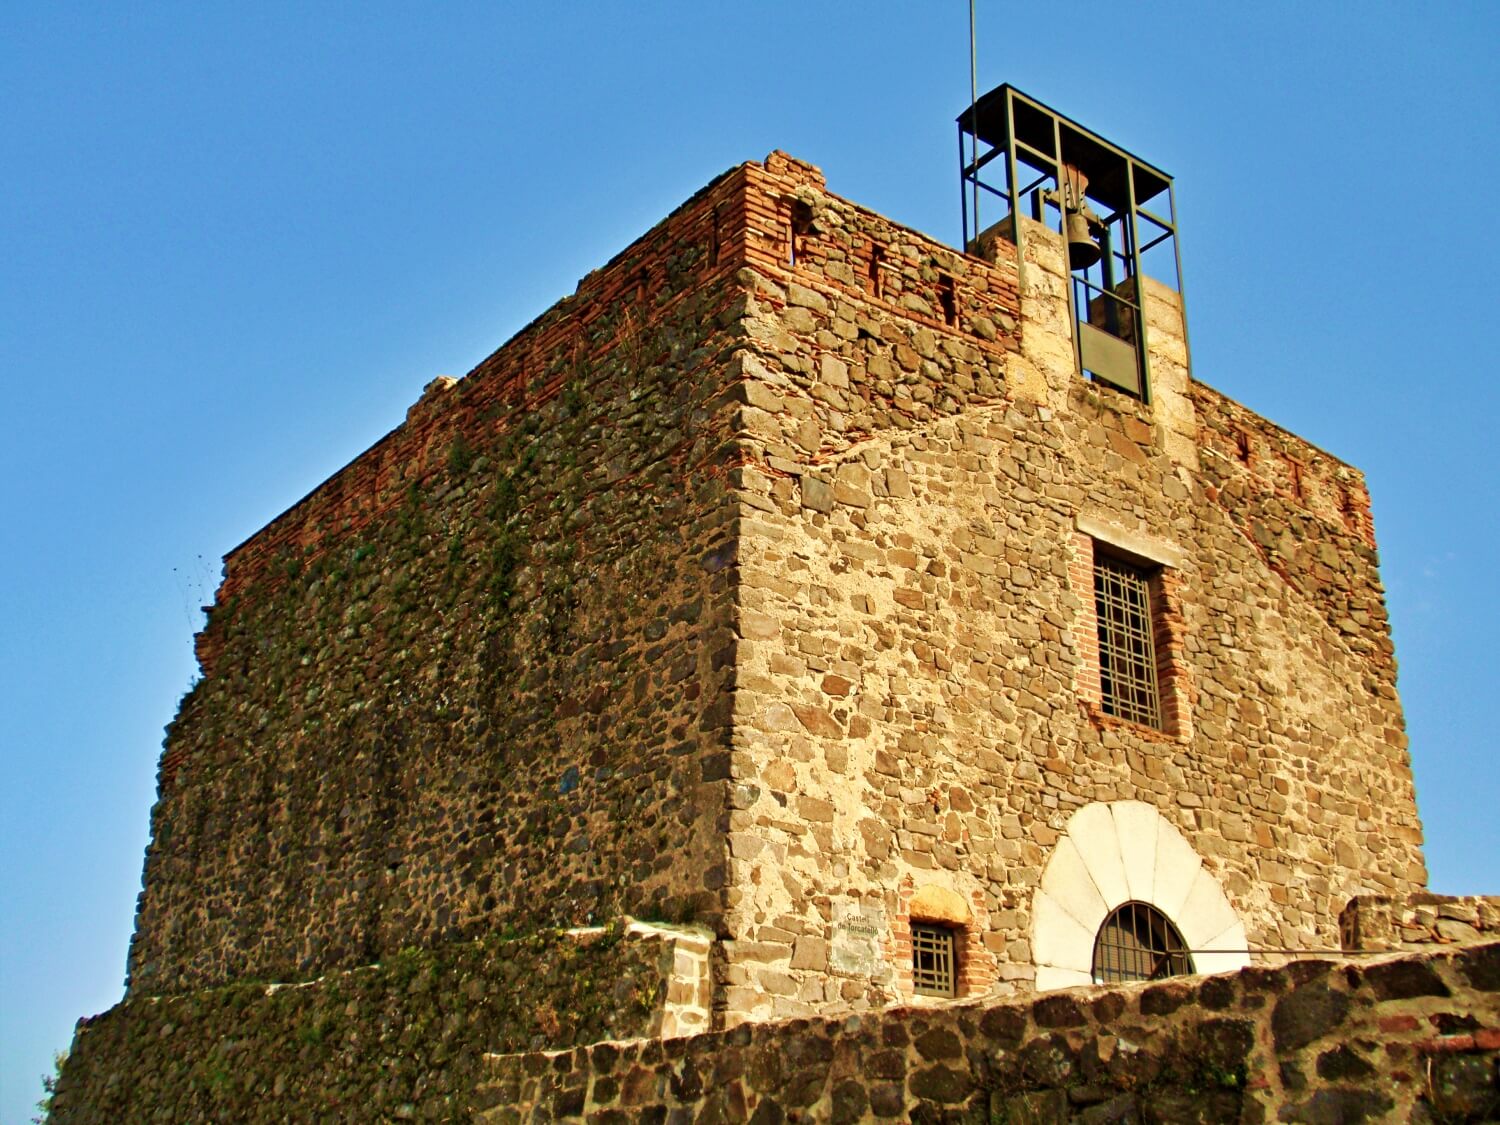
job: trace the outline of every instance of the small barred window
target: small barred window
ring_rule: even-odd
[[[1110,983],[1155,980],[1194,972],[1192,960],[1179,931],[1163,913],[1146,903],[1127,902],[1111,913],[1098,931],[1094,948],[1092,973],[1095,983]]]
[[[957,996],[957,966],[955,932],[947,927],[913,922],[911,926],[912,962],[913,980],[916,994],[946,997]]]
[[[1099,649],[1101,701],[1104,713],[1160,729],[1162,725],[1148,572],[1095,551],[1094,579]]]

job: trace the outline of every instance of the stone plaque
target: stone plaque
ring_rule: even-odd
[[[849,903],[836,907],[830,951],[830,968],[832,972],[848,976],[875,977],[883,964],[882,948],[887,929],[884,910],[880,906]]]

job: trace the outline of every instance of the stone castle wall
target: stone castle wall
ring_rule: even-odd
[[[930,885],[959,900],[971,988],[1053,986],[1086,981],[1088,967],[1038,971],[1038,887],[1074,812],[1106,802],[1147,802],[1186,840],[1233,906],[1210,949],[1338,949],[1338,911],[1359,892],[1404,894],[1425,885],[1420,838],[1364,486],[1358,473],[1188,378],[1186,344],[1175,294],[1147,285],[1152,377],[1150,405],[1078,378],[1069,337],[1062,251],[1054,233],[1029,227],[1023,278],[1003,244],[992,267],[898,237],[791,164],[777,187],[806,204],[809,234],[794,260],[754,260],[752,438],[756,451],[742,476],[740,652],[736,694],[724,1007],[729,1019],[798,1016],[888,1003],[911,995],[907,901]],[[1158,562],[1166,730],[1121,721],[1101,712],[1091,569],[1096,542]],[[848,265],[875,258],[948,287],[951,317],[847,283]],[[1015,324],[972,301],[1000,293],[1021,307]],[[1064,917],[1061,940],[1092,943],[1093,932]]]
[[[1337,948],[1339,911],[1354,894],[1404,896],[1424,884],[1420,840],[1364,484],[1357,472],[1191,380],[1179,304],[1160,285],[1144,285],[1152,367],[1149,404],[1077,377],[1057,236],[1027,226],[1025,262],[991,238],[989,260],[962,254],[827,193],[818,170],[776,153],[719,178],[459,382],[436,380],[398,429],[233,553],[199,647],[204,673],[169,732],[131,966],[131,995],[163,994],[251,977],[290,981],[508,927],[578,925],[624,913],[704,921],[719,936],[717,1009],[725,1021],[878,1007],[910,996],[910,920],[961,926],[960,982],[966,993],[1077,983],[1088,974],[1054,948],[1092,940],[1062,877],[1078,816],[1111,808],[1175,842],[1223,907],[1200,936],[1227,950]],[[1091,570],[1096,549],[1152,561],[1164,700],[1163,730],[1102,713]]]
[[[743,171],[718,179],[460,381],[435,380],[402,426],[232,553],[198,648],[204,672],[168,732],[130,966],[131,995],[167,992],[249,978],[304,981],[331,967],[361,965],[399,948],[470,938],[508,928],[584,924],[630,912],[652,917],[715,916],[724,880],[722,837],[728,770],[734,544],[734,362],[741,291],[733,276],[748,233]]]
[[[469,938],[496,927],[577,924],[627,911],[657,917],[721,919],[737,625],[734,588],[745,441],[758,416],[757,301],[745,264],[789,260],[819,238],[797,193],[816,172],[779,154],[721,177],[461,380],[434,380],[400,427],[232,553],[198,648],[203,674],[168,733],[130,968],[131,994],[165,992],[252,977],[287,981],[370,961],[395,948]],[[820,259],[829,285],[855,292],[877,283],[918,348],[970,267],[946,250],[951,276],[930,270],[934,244],[865,212],[894,258],[883,265]],[[985,287],[990,270],[976,266],[962,309],[985,318],[1000,353],[1017,332],[1013,286]],[[869,428],[911,405],[896,378],[881,405],[848,412],[848,427]],[[947,414],[996,393],[989,378],[970,394],[953,387],[931,408]]]

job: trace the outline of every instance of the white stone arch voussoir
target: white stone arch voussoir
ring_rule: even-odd
[[[1246,929],[1217,881],[1185,838],[1150,805],[1139,801],[1095,802],[1075,812],[1054,848],[1033,898],[1031,938],[1039,991],[1092,983],[1093,943],[1102,924],[1111,912],[1130,900],[1150,903],[1177,925],[1189,950],[1223,950],[1193,953],[1195,971],[1214,974],[1248,966]]]

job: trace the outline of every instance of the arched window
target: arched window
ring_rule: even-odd
[[[1178,930],[1164,914],[1147,903],[1130,900],[1110,913],[1099,929],[1094,946],[1092,974],[1096,983],[1109,983],[1160,979],[1194,972],[1192,959]]]

